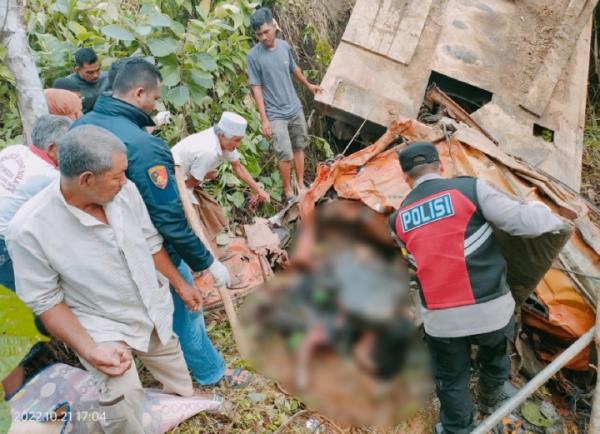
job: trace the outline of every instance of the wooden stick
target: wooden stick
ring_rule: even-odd
[[[185,214],[189,224],[194,232],[217,261],[217,259],[205,234],[204,228],[199,216],[188,195],[188,190],[180,166],[175,166],[175,173],[176,181]],[[249,353],[247,343],[243,336],[237,315],[228,289],[224,286],[218,286],[217,288],[223,303],[226,314],[232,330],[237,349],[243,358],[247,358]]]

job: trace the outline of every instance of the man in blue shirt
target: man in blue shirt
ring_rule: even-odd
[[[292,82],[292,76],[314,94],[321,91],[320,87],[309,82],[295,62],[289,45],[286,41],[276,38],[277,29],[270,8],[262,7],[251,16],[251,24],[259,42],[250,51],[247,56],[248,72],[251,89],[261,119],[263,135],[273,139],[273,145],[279,160],[278,164],[283,184],[284,195],[288,201],[294,197],[291,185],[291,170],[293,159],[298,188],[303,188],[304,162],[304,150],[308,144],[308,136],[307,127],[301,103]]]
[[[199,384],[208,385],[216,383],[226,374],[223,360],[210,341],[206,333],[202,310],[202,295],[194,286],[190,268],[195,271],[208,270],[213,276],[217,285],[229,284],[230,277],[227,268],[214,258],[194,233],[186,220],[177,189],[174,172],[174,162],[169,147],[159,138],[147,133],[145,128],[155,125],[149,115],[154,109],[161,92],[161,74],[155,66],[141,58],[133,58],[126,63],[114,79],[112,96],[101,95],[92,111],[72,125],[90,124],[102,127],[110,131],[123,141],[127,147],[128,161],[127,177],[136,184],[148,209],[152,222],[164,239],[164,245],[171,259],[187,282],[171,282],[173,299],[175,307],[173,327],[180,340],[187,364]],[[237,383],[237,379],[230,372],[226,377]]]

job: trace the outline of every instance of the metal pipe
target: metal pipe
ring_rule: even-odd
[[[593,327],[584,334],[545,368],[532,379],[513,397],[508,400],[470,433],[473,434],[485,434],[496,426],[507,415],[521,404],[535,392],[542,385],[593,341],[595,327]]]

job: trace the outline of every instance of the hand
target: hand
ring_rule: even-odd
[[[89,362],[92,366],[101,372],[109,376],[122,376],[127,370],[131,368],[133,361],[130,351],[124,346],[116,344],[108,344],[98,344],[93,347],[86,356],[85,360]]]
[[[266,191],[261,188],[259,188],[256,192],[258,202],[266,203],[270,203],[270,196]]]
[[[208,269],[208,270],[213,277],[215,286],[219,286],[228,285],[231,283],[231,279],[229,271],[226,266],[225,266],[219,261],[215,259],[214,261]]]
[[[265,137],[270,138],[272,137],[272,131],[270,123],[268,119],[264,119],[262,123],[262,133]]]
[[[157,127],[165,124],[170,123],[172,114],[168,111],[160,111],[153,119],[153,120]]]
[[[204,178],[204,180],[212,180],[218,177],[218,172],[217,170],[213,170],[208,172],[207,172]]]
[[[308,86],[308,90],[315,95],[318,93],[323,91],[323,88],[318,85],[313,84],[309,83]]]
[[[187,307],[190,311],[196,312],[201,310],[203,305],[203,297],[201,291],[186,282],[180,286],[175,288],[176,292],[184,302]]]

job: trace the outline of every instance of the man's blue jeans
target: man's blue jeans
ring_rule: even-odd
[[[210,385],[214,384],[220,380],[224,374],[225,370],[225,364],[223,358],[214,347],[207,334],[204,321],[203,312],[193,312],[188,309],[183,301],[171,286],[171,291],[174,303],[174,314],[173,327],[176,334],[178,335],[186,362],[196,382],[202,385]],[[179,271],[186,281],[192,285],[194,285],[191,271],[188,265],[181,261],[178,267]]]
[[[12,260],[9,255],[4,239],[0,237],[0,284],[13,291],[15,291],[15,279]]]

